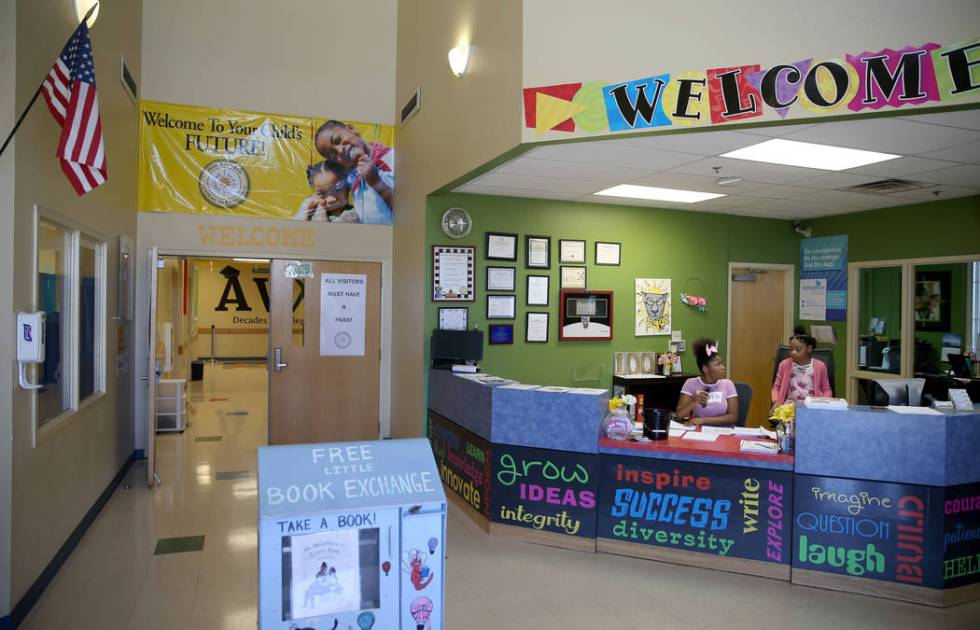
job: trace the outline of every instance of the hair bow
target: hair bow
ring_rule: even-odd
[[[716,345],[712,344],[706,346],[705,351],[706,356],[710,357],[718,352],[717,347]]]

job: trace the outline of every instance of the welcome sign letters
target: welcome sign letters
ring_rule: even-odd
[[[847,54],[842,57],[810,58],[763,67],[759,64],[735,66],[678,73],[665,73],[614,83],[595,81],[525,88],[523,92],[525,127],[539,135],[548,131],[596,133],[623,132],[680,125],[715,125],[725,123],[838,113],[844,114],[914,105],[947,103],[980,97],[980,39],[945,46],[931,42],[915,46]]]

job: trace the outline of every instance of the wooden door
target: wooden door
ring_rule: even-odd
[[[312,278],[287,278],[287,260],[273,260],[271,266],[269,342],[269,444],[286,444],[379,439],[381,263],[309,261]],[[359,340],[357,318],[363,319],[363,351]],[[354,320],[352,327],[338,316],[340,308]],[[327,321],[321,321],[322,306],[326,306]],[[321,329],[329,332],[321,345]],[[360,299],[351,297],[358,289],[362,292]],[[334,289],[322,292],[324,282]]]
[[[748,383],[752,388],[753,395],[746,422],[747,426],[769,425],[765,423],[771,403],[770,394],[777,345],[787,343],[786,316],[786,288],[787,272],[780,270],[753,270],[735,269],[730,279],[731,291],[731,303],[730,307],[731,329],[728,377],[735,382]]]

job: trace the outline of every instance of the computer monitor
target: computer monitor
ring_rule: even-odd
[[[951,354],[948,355],[948,359],[953,375],[962,378],[971,378],[971,366],[968,358],[962,354]]]
[[[468,331],[446,330],[434,330],[431,339],[431,357],[433,367],[440,367],[447,368],[455,363],[477,363],[483,358],[483,331],[477,330]]]
[[[925,385],[925,379],[921,378],[911,379],[874,379],[871,394],[871,405],[880,405],[921,406],[922,391]]]

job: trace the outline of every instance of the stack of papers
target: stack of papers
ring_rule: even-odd
[[[743,436],[762,437],[764,438],[776,439],[776,432],[760,427],[733,427],[733,435]]]
[[[889,405],[888,409],[896,413],[912,415],[944,415],[942,412],[932,408],[926,407],[915,407],[907,406]]]
[[[807,396],[804,402],[804,405],[809,408],[820,409],[836,409],[845,410],[848,408],[848,404],[846,400],[842,398],[814,397]]]
[[[701,427],[701,433],[709,433],[717,435],[730,435],[734,434],[734,430],[732,427],[714,426],[705,426],[707,425]]]
[[[714,432],[704,432],[688,431],[683,434],[682,439],[689,440],[712,442],[717,440],[719,434]]]
[[[740,440],[740,451],[753,453],[774,454],[778,454],[778,447],[776,443],[751,440]]]

